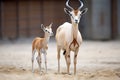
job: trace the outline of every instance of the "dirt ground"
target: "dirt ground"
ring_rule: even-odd
[[[42,73],[40,76],[37,63],[35,58],[35,73],[32,73],[31,70],[31,46],[32,38],[28,39],[19,39],[14,41],[4,40],[0,40],[0,80],[120,80],[120,42],[119,40],[111,41],[83,41],[83,42],[80,48],[77,61],[77,73],[75,76],[73,73],[73,67],[74,69],[73,62],[73,52],[71,52],[71,64],[70,71],[71,75],[66,74],[66,66],[64,57],[62,53],[61,51],[61,71],[59,75],[57,72],[57,58],[56,43],[54,40],[50,40],[48,47],[49,45],[49,47],[47,55],[47,60],[48,70],[47,74],[43,73],[45,72],[44,65],[44,61],[42,57]]]

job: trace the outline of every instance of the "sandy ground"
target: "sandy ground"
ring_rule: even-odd
[[[70,69],[71,75],[66,74],[66,66],[64,57],[62,53],[61,54],[61,72],[59,75],[57,72],[57,58],[56,45],[55,41],[50,40],[48,52],[47,56],[48,66],[48,73],[46,74],[43,72],[45,71],[44,66],[44,61],[42,57],[42,73],[40,76],[38,66],[36,60],[35,61],[35,71],[34,75],[31,71],[31,46],[32,38],[29,39],[21,39],[13,41],[12,42],[7,40],[0,40],[0,80],[120,80],[120,42],[119,40],[115,41],[84,41],[81,46],[80,49],[78,56],[77,70],[77,74],[75,75],[73,75],[73,56],[72,58],[73,53],[71,51],[71,65]]]

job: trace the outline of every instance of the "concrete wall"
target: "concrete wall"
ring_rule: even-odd
[[[117,3],[118,12],[117,17],[118,15],[118,36],[120,39],[120,0],[117,0],[118,2],[117,1],[118,5]]]
[[[65,4],[65,0],[57,0],[59,1],[53,0],[32,0],[28,1],[18,0],[17,2],[15,1],[10,2],[12,1],[4,0],[6,1],[2,1],[0,8],[0,24],[0,38],[3,37],[17,37],[15,36],[22,37],[41,36],[44,34],[40,28],[40,24],[42,23],[46,25],[49,25],[52,21],[53,23],[53,30],[55,34],[57,27],[67,21],[68,22],[70,22],[70,18],[64,11]],[[112,15],[111,16],[111,12],[113,9],[111,4],[113,4],[111,1],[113,0],[87,0],[89,1],[83,0],[84,5],[83,9],[87,7],[88,8],[88,12],[84,15],[82,17],[79,26],[79,28],[84,39],[111,39],[111,35],[113,34],[113,28],[115,28],[116,30],[116,27],[111,25],[112,23],[114,24],[116,24],[112,22],[112,18],[114,17],[114,14]],[[118,11],[118,15],[115,15],[116,16],[118,16],[119,17],[114,19],[118,19],[118,24],[117,30],[114,32],[117,32],[117,34],[120,38],[120,14],[120,0],[116,0],[119,2],[117,4],[118,8],[117,13]],[[75,0],[71,0],[69,4],[75,8],[76,8],[79,6],[79,2]],[[115,33],[114,37],[116,35]],[[114,12],[116,12],[115,10]]]
[[[92,26],[91,24],[92,32],[92,39],[110,39],[111,37],[111,9],[110,0],[92,0],[92,20],[91,18],[92,22]]]
[[[0,5],[0,23],[1,23],[0,28],[0,37],[3,36],[2,38],[8,38],[25,37],[38,36],[42,37],[44,36],[44,32],[41,30],[40,25],[40,24],[44,24],[46,26],[53,22],[53,29],[55,35],[56,29],[57,27],[67,20],[66,18],[70,16],[67,15],[66,17],[64,10],[65,5],[65,1],[61,0],[62,1],[58,1],[50,0],[52,1],[47,0],[43,0],[39,1],[40,0],[33,1],[35,0],[25,1],[21,0],[17,1],[11,1],[5,0],[7,1],[0,1],[2,5],[2,6]],[[70,21],[70,18],[69,19]]]
[[[1,21],[2,23],[1,24],[2,28],[1,26],[2,30],[2,36],[6,37],[10,36],[11,37],[15,37],[16,35],[16,14],[15,10],[16,12],[16,7],[14,6],[16,6],[15,2],[6,2],[6,4],[2,4],[2,8],[1,13],[2,16],[1,17],[2,20]]]

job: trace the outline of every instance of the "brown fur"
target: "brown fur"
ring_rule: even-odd
[[[41,25],[41,29],[45,32],[44,37],[44,38],[37,37],[33,40],[32,45],[32,59],[31,57],[32,63],[32,72],[34,72],[34,65],[33,67],[34,63],[34,57],[36,50],[38,52],[38,56],[36,57],[40,70],[41,73],[41,69],[42,57],[41,59],[42,56],[41,55],[43,52],[45,64],[46,73],[47,71],[47,56],[46,58],[47,52],[48,46],[47,46],[50,36],[54,35],[53,34],[51,26],[52,26],[52,22],[50,25],[45,28],[42,23]],[[48,30],[47,31],[47,29],[48,29]]]
[[[79,45],[76,40],[77,39],[73,39],[72,43],[71,44],[73,43],[75,47],[76,44]]]
[[[76,44],[78,49],[79,45],[77,41],[75,40],[77,39],[73,39],[73,40],[69,46],[70,50],[72,48],[70,48],[72,44],[73,44],[75,48]]]
[[[38,37],[34,39],[32,43],[32,53],[33,51],[33,50],[37,49],[35,50],[40,51],[41,48],[43,48],[47,50],[48,48],[47,43],[45,46],[44,42],[44,38],[40,38]]]
[[[77,16],[79,10],[77,9],[78,10],[74,10],[75,16]]]

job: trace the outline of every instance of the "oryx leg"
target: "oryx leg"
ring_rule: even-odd
[[[76,74],[76,70],[77,58],[78,53],[79,49],[77,49],[74,54],[74,76]]]
[[[67,64],[67,60],[66,49],[64,52],[65,62],[66,60],[66,66]]]
[[[70,53],[69,49],[66,50],[67,62],[67,73],[70,74],[69,70],[71,61],[70,58]]]
[[[58,73],[60,73],[60,50],[61,50],[57,45],[57,49],[58,55],[57,53],[58,65]]]

